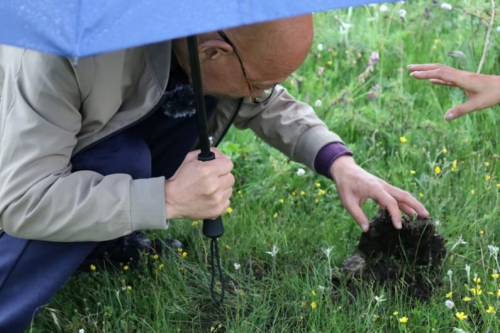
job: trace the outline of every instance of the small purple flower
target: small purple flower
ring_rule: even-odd
[[[319,67],[317,71],[317,75],[320,76],[324,73],[325,69],[324,67]]]
[[[378,84],[376,84],[372,86],[372,90],[378,90],[382,87]]]
[[[369,94],[369,98],[372,99],[376,98],[376,94],[374,92],[370,92]]]
[[[380,59],[379,53],[378,51],[374,51],[374,53],[373,51],[370,57],[369,64],[372,66],[376,64]]]

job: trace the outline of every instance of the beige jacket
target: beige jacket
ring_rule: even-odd
[[[56,241],[101,241],[117,238],[141,229],[166,229],[164,177],[134,180],[127,174],[101,175],[92,171],[72,172],[70,158],[86,147],[116,132],[135,124],[148,114],[160,100],[169,79],[171,42],[160,43],[82,59],[74,66],[68,59],[44,54],[29,50],[0,45],[0,228],[10,235],[21,238]],[[261,138],[294,160],[313,168],[315,156],[326,143],[341,141],[337,135],[329,131],[308,105],[296,101],[282,88],[278,88],[276,95],[264,107],[244,102],[235,119],[235,125],[241,129],[250,128]],[[208,127],[217,142],[239,104],[236,100],[222,99]]]

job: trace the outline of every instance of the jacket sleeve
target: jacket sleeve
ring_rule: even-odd
[[[72,173],[70,161],[82,123],[82,116],[79,111],[85,90],[80,86],[74,69],[67,59],[26,50],[12,54],[17,58],[4,62],[4,82],[0,104],[0,226],[7,234],[21,238],[56,241],[101,241],[120,237],[138,229],[166,229],[165,210],[158,202],[164,202],[163,181],[158,179],[132,180],[129,175],[119,174],[104,176],[92,171],[80,171]],[[144,197],[154,197],[153,202],[148,202]],[[151,208],[157,211],[143,216]]]
[[[324,123],[319,118],[310,106],[296,100],[282,86],[276,86],[273,96],[267,103],[255,105],[246,98],[235,120],[235,126],[240,129],[245,129],[250,128],[262,139],[285,154],[294,161],[302,163],[315,171],[314,162],[317,155],[321,148],[330,143],[337,142],[342,142],[341,138],[336,134],[330,131]]]

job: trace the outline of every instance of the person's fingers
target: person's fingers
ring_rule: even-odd
[[[474,111],[477,111],[479,108],[477,104],[474,100],[468,100],[468,101],[460,105],[455,106],[446,112],[444,119],[448,121],[458,118],[464,115]]]
[[[407,66],[408,70],[412,71],[410,72],[419,71],[424,71],[433,70],[437,69],[441,67],[447,67],[443,65],[438,63],[434,63],[432,64],[412,64]]]
[[[418,215],[414,209],[409,206],[405,204],[400,202],[401,203],[398,203],[400,210],[402,210],[407,216],[412,217],[416,217],[414,216]]]
[[[226,189],[230,188],[234,185],[235,181],[235,180],[234,176],[230,173],[228,174],[226,174],[220,177],[219,176],[220,188],[222,189]]]
[[[346,198],[343,202],[344,206],[350,214],[356,221],[357,223],[361,228],[363,232],[367,232],[369,228],[369,223],[368,219],[363,211],[357,202],[354,198],[350,197],[351,198]]]
[[[423,71],[415,71],[411,73],[411,76],[417,79],[430,79],[428,80],[435,79],[452,83],[456,81],[457,77],[457,73],[444,68],[438,68],[438,69]]]
[[[223,156],[227,156],[225,155],[221,152],[221,151],[214,147],[212,147],[210,148],[211,152],[213,152],[215,156],[215,158],[221,158]]]
[[[450,82],[445,81],[437,79],[429,79],[429,82],[436,85],[442,85],[456,87],[456,85]]]
[[[216,176],[220,176],[228,174],[232,171],[234,166],[230,158],[229,158],[224,155],[221,156],[221,157],[211,161],[206,162],[202,162],[210,166],[210,172],[213,172]]]
[[[420,216],[424,217],[428,217],[429,213],[421,203],[414,197],[409,193],[387,183],[386,182],[385,186],[389,194],[401,204],[401,203],[405,204],[410,207]]]
[[[401,222],[402,218],[401,213],[399,209],[398,202],[387,192],[382,189],[381,190],[377,190],[376,195],[371,198],[376,201],[379,205],[381,209],[385,209],[390,213],[393,224],[396,229],[402,229],[402,224]]]

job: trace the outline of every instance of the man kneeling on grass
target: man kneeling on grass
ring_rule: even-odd
[[[4,232],[0,237],[0,332],[21,333],[29,324],[38,308],[44,305],[88,256],[112,251],[116,261],[149,249],[160,251],[140,230],[149,229],[166,230],[170,219],[180,218],[199,219],[218,217],[228,208],[234,182],[232,161],[213,147],[217,159],[209,162],[197,161],[196,126],[192,104],[186,39],[180,39],[82,59],[76,68],[68,59],[12,47],[0,46],[0,112],[2,147],[0,153],[0,226]],[[359,206],[370,198],[390,212],[395,228],[401,228],[401,208],[406,214],[428,216],[424,207],[408,193],[390,185],[359,167],[339,137],[328,129],[309,106],[293,99],[279,84],[298,68],[307,55],[313,39],[313,18],[309,15],[268,23],[199,35],[199,50],[209,122],[209,130],[217,146],[233,122],[240,129],[250,128],[261,138],[291,158],[334,180],[343,204],[365,232],[369,221]]]

